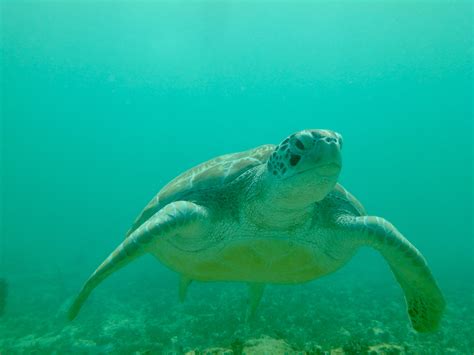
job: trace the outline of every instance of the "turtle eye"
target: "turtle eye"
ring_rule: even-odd
[[[305,149],[305,147],[303,143],[297,138],[295,140],[295,144],[298,149],[303,150]]]
[[[305,132],[301,132],[296,134],[292,137],[291,143],[294,148],[294,153],[299,154],[312,148],[314,144],[314,138],[310,135]]]

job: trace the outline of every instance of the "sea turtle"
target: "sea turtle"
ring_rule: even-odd
[[[150,253],[165,265],[180,274],[179,295],[182,300],[191,281],[236,281],[249,283],[249,304],[247,315],[253,314],[261,298],[265,284],[294,284],[306,282],[334,272],[346,264],[361,246],[371,246],[383,255],[404,292],[409,316],[414,329],[420,332],[434,331],[438,327],[445,305],[443,296],[422,255],[390,222],[380,217],[368,216],[360,202],[337,182],[341,167],[342,136],[330,130],[303,130],[289,136],[278,145],[264,145],[247,151],[220,156],[188,170],[167,184],[151,201],[134,222],[125,239],[95,271],[85,284],[69,310],[69,318],[74,319],[91,291],[107,277],[141,255]]]

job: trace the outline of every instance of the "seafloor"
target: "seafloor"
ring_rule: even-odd
[[[453,284],[444,290],[447,301],[447,310],[440,330],[432,334],[417,334],[409,325],[401,292],[391,275],[385,274],[379,279],[360,274],[348,278],[348,273],[337,273],[328,277],[306,284],[294,286],[268,286],[255,319],[247,323],[243,320],[246,295],[246,286],[233,284],[199,283],[191,285],[186,303],[180,304],[177,300],[177,290],[170,275],[159,282],[150,282],[150,278],[127,278],[129,274],[118,275],[98,288],[75,321],[69,323],[65,318],[65,311],[73,293],[69,281],[42,279],[30,284],[19,279],[10,280],[9,297],[5,314],[0,319],[0,354],[29,353],[65,354],[69,353],[170,354],[174,353],[203,354],[293,354],[472,354],[474,349],[474,313],[472,288],[465,283]]]

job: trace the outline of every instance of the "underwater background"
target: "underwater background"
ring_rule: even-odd
[[[353,354],[360,353],[473,354],[474,348],[473,173],[473,6],[471,1],[341,1],[180,1],[1,1],[1,207],[0,276],[6,283],[0,302],[6,303],[0,321],[0,353],[213,353],[264,353]],[[340,182],[362,202],[369,213],[387,218],[424,254],[448,304],[440,329],[433,334],[417,334],[410,326],[402,293],[383,258],[372,249],[361,249],[348,265],[332,275],[299,286],[268,286],[254,321],[244,323],[246,286],[232,283],[193,283],[185,303],[178,303],[178,276],[150,256],[137,260],[98,287],[73,323],[66,320],[66,309],[89,275],[123,239],[134,218],[165,183],[185,170],[215,156],[281,141],[288,135],[305,128],[326,128],[344,135],[343,164]]]

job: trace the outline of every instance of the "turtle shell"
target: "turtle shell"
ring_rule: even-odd
[[[175,178],[162,188],[159,192],[148,204],[135,221],[130,229],[127,233],[127,237],[154,214],[167,204],[178,200],[192,192],[207,189],[220,187],[229,183],[253,167],[266,163],[269,157],[275,149],[275,145],[268,144],[246,151],[222,155],[200,164],[186,171]]]
[[[368,215],[365,209],[361,203],[348,191],[340,184],[338,183],[330,194],[332,198],[337,200],[338,204],[344,204],[347,210],[351,213],[358,216]]]

